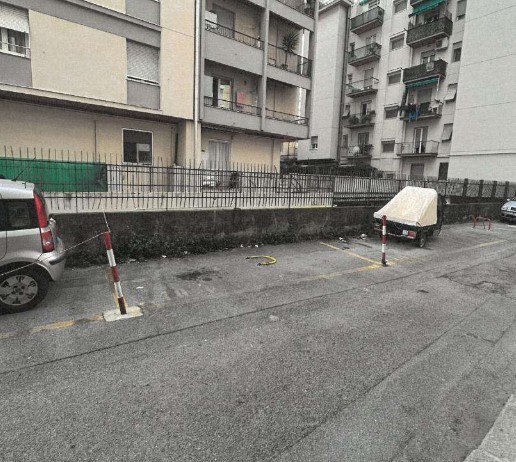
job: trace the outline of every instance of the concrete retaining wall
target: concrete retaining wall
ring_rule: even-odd
[[[357,234],[370,231],[373,213],[380,207],[345,207],[300,209],[218,210],[112,213],[106,214],[113,235],[115,250],[118,246],[118,253],[122,258],[159,256],[163,253],[171,255],[189,252],[212,250],[248,243],[260,242],[269,243],[291,242],[306,239]],[[66,214],[56,215],[62,237],[68,247],[85,240],[105,230],[104,218],[102,214]],[[499,214],[500,204],[453,204],[446,208],[446,223],[457,223],[471,220],[470,216],[474,214],[497,218]],[[70,263],[80,263],[81,259],[92,261],[104,254],[100,239],[81,247],[76,252],[72,253]]]

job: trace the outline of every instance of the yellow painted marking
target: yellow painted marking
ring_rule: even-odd
[[[298,281],[305,282],[324,279],[330,279],[348,274],[358,273],[367,271],[375,269],[382,267],[382,265],[377,263],[370,265],[343,271],[339,272],[321,274],[303,278]]]
[[[13,331],[5,333],[0,333],[0,340],[16,337],[26,336],[42,332],[57,330],[63,329],[75,326],[75,325],[93,322],[97,322],[103,320],[103,314],[99,314],[89,317],[76,320],[66,320],[39,326],[29,329],[17,331]]]
[[[75,325],[76,321],[72,320],[68,320],[70,321],[62,321],[36,327],[30,330],[30,333],[38,333],[36,332],[55,330],[66,328]]]
[[[378,264],[378,261],[373,259],[368,258],[355,253],[348,250],[344,250],[326,243],[322,242],[319,243],[334,250],[336,250],[345,253],[349,255],[363,260],[374,264]]]

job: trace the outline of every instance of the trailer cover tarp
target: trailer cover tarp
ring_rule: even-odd
[[[437,224],[437,213],[438,195],[435,189],[427,188],[423,188],[408,186],[403,189],[389,202],[381,209],[374,213],[374,218],[381,218],[386,214],[387,220],[411,226],[425,227]]]

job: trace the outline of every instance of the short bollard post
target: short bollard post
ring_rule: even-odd
[[[387,218],[384,214],[382,217],[382,260],[381,262],[383,266],[387,266],[386,255],[387,235]]]
[[[123,295],[119,274],[115,259],[114,253],[112,247],[110,232],[109,231],[104,233],[104,237],[105,245],[113,279],[115,291],[120,312],[123,316],[127,314],[127,308],[125,299]]]

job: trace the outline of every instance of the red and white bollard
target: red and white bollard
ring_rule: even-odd
[[[384,214],[382,217],[382,260],[381,262],[383,266],[387,266],[386,256],[387,236],[387,218]]]
[[[108,259],[112,274],[116,296],[120,312],[123,316],[127,314],[127,307],[125,299],[123,295],[119,274],[115,259],[114,253],[112,247],[111,237],[109,231],[104,233],[104,238],[107,254]]]

